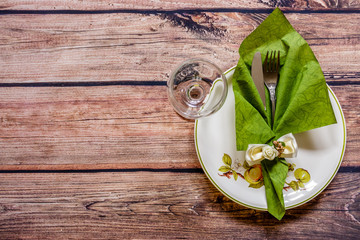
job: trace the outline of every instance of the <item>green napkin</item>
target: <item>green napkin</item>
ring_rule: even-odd
[[[285,212],[285,205],[283,195],[283,188],[284,184],[287,174],[288,170],[288,166],[286,160],[281,158],[270,161],[271,160],[263,160],[261,163],[263,175],[267,201],[269,212],[275,217],[279,220],[284,216]]]
[[[240,58],[233,76],[233,88],[235,99],[236,137],[237,150],[241,151],[246,150],[249,144],[269,143],[288,133],[294,134],[336,123],[335,116],[329,98],[327,86],[320,66],[308,44],[294,29],[283,14],[280,9],[276,8],[242,43],[239,50]],[[273,126],[271,128],[271,106],[268,92],[266,91],[267,104],[266,111],[251,76],[251,64],[255,52],[261,52],[263,62],[267,51],[280,50],[281,57],[280,62],[281,67],[276,92],[276,107]],[[269,198],[268,200],[268,211],[280,220],[282,216],[275,213],[278,209],[270,209]],[[271,176],[272,172],[268,172],[269,178],[264,178],[265,185],[271,185]],[[282,164],[280,160],[275,162]],[[266,193],[268,197],[268,187]]]

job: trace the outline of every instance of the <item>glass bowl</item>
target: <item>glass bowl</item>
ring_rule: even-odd
[[[208,116],[214,113],[220,109],[224,103],[227,95],[228,87],[227,80],[219,67],[206,60],[197,58],[195,59],[189,59],[176,68],[172,73],[168,81],[168,97],[175,111],[180,115],[188,119],[196,119]]]

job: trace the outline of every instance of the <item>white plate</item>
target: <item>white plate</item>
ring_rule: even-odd
[[[219,175],[218,169],[223,165],[222,156],[226,153],[235,161],[244,162],[244,151],[236,151],[235,120],[235,101],[231,82],[235,67],[233,67],[225,73],[229,83],[228,96],[224,105],[219,111],[208,117],[199,119],[195,121],[195,140],[197,155],[204,171],[209,179],[218,189],[222,193],[235,202],[250,208],[266,211],[267,207],[264,187],[257,189],[249,188],[247,182],[240,177],[236,182],[232,176],[230,179]],[[341,164],[345,150],[346,138],[346,132],[345,121],[341,107],[335,95],[328,86],[330,99],[337,120],[337,124],[326,126],[295,135],[299,148],[297,158],[287,159],[288,162],[296,164],[296,168],[304,168],[311,174],[311,180],[305,184],[305,189],[296,191],[291,190],[283,191],[286,209],[292,208],[301,205],[315,197],[322,192],[335,176]],[[287,181],[295,180],[295,178],[289,174]]]

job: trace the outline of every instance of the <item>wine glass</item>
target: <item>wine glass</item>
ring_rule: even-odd
[[[224,103],[227,95],[228,87],[227,80],[220,68],[206,60],[197,58],[195,59],[189,59],[183,63],[173,71],[168,81],[168,97],[176,112],[187,119],[195,119],[207,116],[219,110]]]

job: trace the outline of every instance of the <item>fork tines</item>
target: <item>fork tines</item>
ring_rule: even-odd
[[[264,71],[269,72],[277,72],[279,71],[280,61],[280,51],[275,51],[270,51],[270,55],[268,50],[267,52],[264,63]],[[277,59],[276,56],[276,52],[277,52]]]

